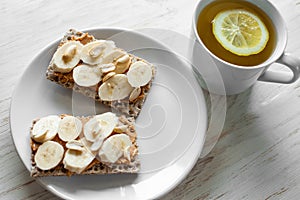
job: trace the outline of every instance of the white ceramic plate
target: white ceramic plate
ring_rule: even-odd
[[[157,73],[150,93],[136,122],[138,137],[138,143],[140,150],[141,172],[135,175],[124,174],[116,175],[99,175],[64,177],[54,177],[36,178],[40,183],[53,193],[65,199],[118,199],[122,198],[131,199],[152,199],[157,198],[167,193],[183,180],[195,164],[201,152],[203,146],[207,121],[207,116],[205,102],[202,91],[197,82],[189,65],[171,52],[158,42],[151,38],[135,32],[116,29],[103,28],[87,30],[97,38],[110,39],[115,41],[116,45],[155,64],[157,68]],[[104,111],[105,107],[81,95],[75,93],[47,80],[45,76],[45,71],[52,56],[57,47],[58,40],[41,51],[29,65],[16,88],[12,99],[10,120],[13,139],[19,155],[28,170],[30,170],[29,128],[33,119],[52,114],[68,113],[73,114],[94,114]]]

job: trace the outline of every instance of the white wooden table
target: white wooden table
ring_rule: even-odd
[[[269,84],[260,82],[242,94],[228,97],[227,101],[228,105],[225,125],[220,138],[214,149],[204,158],[199,160],[193,169],[184,181],[162,199],[299,199],[300,191],[300,80],[290,85]],[[9,122],[9,111],[12,92],[27,65],[42,48],[59,37],[69,28],[85,29],[91,27],[120,27],[133,29],[146,28],[163,28],[170,29],[185,35],[190,36],[192,14],[196,1],[174,0],[146,0],[136,1],[132,0],[116,1],[103,0],[99,1],[88,0],[82,1],[8,0],[2,0],[0,6],[1,31],[0,42],[0,79],[1,83],[0,106],[0,199],[56,199],[58,198],[43,188],[31,177],[18,156],[12,140]],[[287,50],[300,58],[300,25],[300,0],[271,0],[279,9],[286,21],[289,31],[289,39]]]

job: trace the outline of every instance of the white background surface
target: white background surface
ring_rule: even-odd
[[[211,153],[204,158],[199,160],[192,171],[185,180],[162,199],[297,199],[300,194],[300,84],[300,80],[290,85],[281,85],[259,82],[246,92],[228,98],[228,107],[225,126],[219,141]],[[91,27],[105,26],[110,27],[120,27],[133,29],[146,28],[164,28],[173,30],[188,36],[190,35],[192,14],[196,2],[179,0],[103,1],[75,1],[3,0],[0,6],[1,32],[0,43],[0,70],[1,89],[0,98],[0,147],[0,199],[58,199],[54,195],[48,192],[32,179],[17,154],[12,140],[9,124],[9,108],[13,90],[26,67],[37,53],[44,47],[54,40],[60,37],[69,28],[85,29]],[[287,50],[300,58],[300,21],[298,0],[272,0],[286,20],[289,32],[289,38]]]

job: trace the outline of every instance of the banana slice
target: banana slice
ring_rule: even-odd
[[[98,154],[100,158],[101,161],[105,162],[114,163],[120,158],[123,156],[130,161],[130,150],[129,150],[132,144],[132,143],[128,135],[124,134],[117,134],[115,135],[114,135],[105,140]]]
[[[44,117],[40,119],[34,124],[31,134],[32,139],[36,141],[41,143],[44,142],[51,140],[55,137],[58,131],[58,127],[61,120],[61,118],[57,116],[53,115],[49,115],[51,116]]]
[[[73,78],[76,84],[80,86],[87,87],[93,86],[99,83],[101,80],[102,73],[100,68],[98,67],[93,67],[88,65],[84,65],[84,64],[76,67],[73,71]]]
[[[82,148],[79,152],[79,150],[69,149],[66,152],[63,160],[64,168],[67,169],[72,172],[79,174],[92,162],[95,157],[95,156],[84,144]]]
[[[127,76],[123,74],[116,74],[101,85],[98,90],[98,94],[101,100],[106,101],[111,101],[120,100],[125,98],[129,96],[129,95],[133,89],[129,83],[128,82]]]
[[[103,57],[102,63],[105,64],[112,63],[123,56],[127,54],[126,52],[120,49],[116,49],[112,51]]]
[[[34,157],[34,161],[35,161],[37,167],[42,170],[47,170],[51,169],[55,167],[59,164],[63,157],[64,153],[64,148],[57,142],[52,141],[48,141],[39,146],[39,147]]]
[[[73,68],[79,63],[80,59],[80,53],[82,49],[83,45],[80,42],[76,41],[71,41],[64,44],[60,47],[57,50],[54,54],[53,59],[53,67],[54,71],[65,73],[72,71]]]
[[[116,47],[114,42],[113,41],[105,40],[95,40],[97,41],[90,42],[83,46],[80,57],[84,63],[90,64],[91,65],[95,65],[101,63],[105,55],[110,53]]]
[[[128,72],[127,71],[128,81],[132,87],[138,87],[146,85],[151,79],[152,77],[152,69],[150,65],[142,61],[137,61],[131,65]]]
[[[99,139],[103,141],[104,139],[110,135],[113,131],[118,122],[118,118],[114,113],[108,112],[103,114],[97,115],[90,119],[84,126],[84,135],[86,139],[87,140],[91,142],[99,142]],[[101,141],[101,143],[100,146],[102,143]]]
[[[58,135],[60,139],[66,142],[73,140],[74,140],[78,137],[82,130],[82,124],[80,120],[73,116],[66,116],[60,121],[58,129]]]

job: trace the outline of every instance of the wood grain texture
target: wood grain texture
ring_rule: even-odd
[[[199,160],[186,179],[162,199],[231,199],[266,199],[270,200],[279,199],[299,199],[300,191],[300,92],[300,80],[290,85],[282,85],[260,82],[241,94],[228,97],[227,113],[225,125],[219,141],[213,150],[204,158]],[[0,16],[2,28],[2,33],[0,39],[0,65],[1,69],[0,80],[1,84],[0,107],[0,199],[36,199],[45,200],[58,198],[43,188],[31,177],[18,156],[12,140],[9,124],[9,109],[13,90],[25,69],[27,65],[40,50],[54,40],[60,37],[67,29],[72,28],[82,29],[101,26],[139,29],[148,27],[155,28],[164,28],[176,31],[187,36],[190,34],[192,14],[196,1],[172,0],[153,0],[95,1],[91,0],[81,1],[11,0],[2,0],[0,6]],[[289,37],[287,51],[292,52],[295,56],[300,57],[300,42],[299,38],[300,30],[300,0],[272,0],[283,16],[287,23]]]

